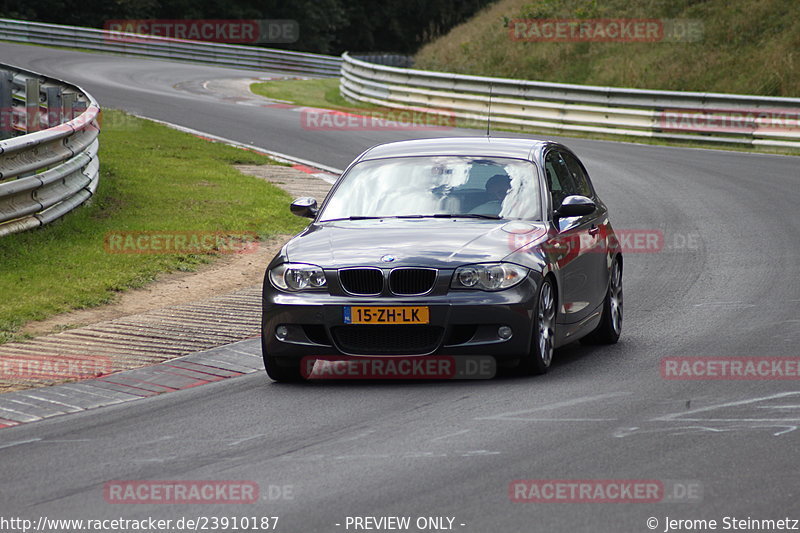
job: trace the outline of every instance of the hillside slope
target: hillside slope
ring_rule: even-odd
[[[674,90],[701,91],[778,96],[800,96],[800,0],[617,0],[499,0],[447,34],[420,49],[416,56],[416,68],[472,74],[569,83]],[[512,39],[509,26],[514,19],[693,19],[703,26],[702,40],[695,42],[526,42]]]

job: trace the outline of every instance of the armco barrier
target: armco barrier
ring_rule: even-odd
[[[474,76],[393,67],[363,61],[344,53],[341,71],[340,91],[348,99],[400,109],[423,109],[427,112],[473,121],[475,127],[485,127],[491,91],[491,123],[511,127],[526,126],[566,133],[590,132],[637,137],[728,143],[744,145],[800,148],[800,99],[726,94],[646,90],[576,85]]]
[[[0,184],[0,236],[37,227],[55,220],[86,201],[94,194],[99,180],[98,141],[98,116],[100,109],[93,97],[74,85],[11,66],[0,65]]]
[[[167,59],[197,62],[228,67],[261,70],[270,70],[323,77],[337,77],[342,62],[339,57],[249,46],[221,44],[209,42],[182,40],[148,35],[113,32],[89,28],[40,23],[0,18],[0,40],[47,45],[72,47],[160,59]]]

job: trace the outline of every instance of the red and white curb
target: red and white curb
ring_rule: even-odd
[[[5,393],[0,396],[0,428],[5,428],[66,414],[133,401],[161,394],[179,391],[264,370],[260,338],[253,338],[181,357],[152,366],[139,368],[72,383]]]

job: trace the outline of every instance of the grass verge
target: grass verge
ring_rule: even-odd
[[[106,235],[141,231],[164,232],[205,232],[254,233],[261,238],[299,231],[304,223],[288,211],[289,196],[274,185],[241,173],[231,166],[235,164],[269,164],[274,162],[264,156],[222,144],[212,143],[155,123],[108,109],[100,136],[101,177],[97,193],[90,202],[57,221],[40,229],[0,238],[0,343],[21,338],[16,333],[24,323],[71,310],[92,307],[111,302],[119,292],[145,285],[164,272],[194,270],[196,266],[213,260],[216,254],[165,254],[107,253],[105,245]]]
[[[345,99],[339,92],[339,78],[325,78],[323,79],[291,80],[282,80],[251,83],[250,88],[253,93],[269,98],[304,106],[349,111],[367,109],[374,109],[375,106],[360,107]]]
[[[306,128],[332,131],[342,129],[358,130],[381,129],[417,130],[433,128],[444,133],[456,124],[454,117],[442,116],[428,113],[423,109],[412,110],[395,109],[373,105],[368,103],[352,102],[344,98],[339,91],[339,78],[334,78],[304,80],[282,80],[252,83],[250,88],[253,93],[272,99],[303,106],[332,110],[343,116],[332,117],[328,114],[319,115],[312,113],[300,119]],[[358,115],[364,119],[349,115]]]
[[[451,29],[447,34],[423,46],[415,56],[415,68],[488,76],[606,86],[778,96],[800,96],[800,3],[794,0],[603,0],[500,0],[489,5],[468,21]],[[516,32],[515,20],[595,20],[642,19],[665,21],[663,40],[657,38],[648,42],[631,42],[567,39],[563,42],[527,41]],[[688,22],[701,31],[692,37],[677,31],[671,40],[669,21],[679,21],[676,30]]]

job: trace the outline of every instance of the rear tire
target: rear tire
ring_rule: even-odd
[[[601,319],[596,329],[580,340],[585,344],[615,344],[620,337],[623,317],[623,300],[622,267],[619,258],[615,258],[612,264],[608,291],[604,300]]]
[[[517,373],[523,375],[538,375],[546,373],[551,365],[554,349],[556,321],[556,292],[551,278],[545,278],[540,286],[534,311],[535,318],[530,350],[529,354],[521,359],[516,369]]]

